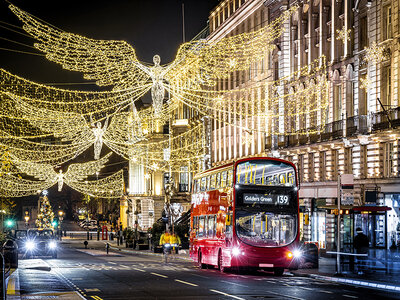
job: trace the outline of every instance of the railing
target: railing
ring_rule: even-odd
[[[179,192],[188,192],[189,190],[189,185],[187,184],[179,184]]]
[[[355,136],[359,134],[367,134],[368,132],[367,117],[367,115],[361,115],[357,116],[354,116],[347,118],[346,123],[346,136],[348,137]]]

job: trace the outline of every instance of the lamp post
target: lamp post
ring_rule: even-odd
[[[60,233],[59,237],[60,235],[60,241],[62,238],[62,224],[64,212],[61,209],[58,213],[59,217],[59,227]]]

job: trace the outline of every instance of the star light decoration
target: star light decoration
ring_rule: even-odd
[[[371,83],[371,80],[367,77],[363,78],[360,78],[360,83],[361,81],[360,88],[366,90],[367,90]]]
[[[385,60],[386,58],[384,51],[385,50],[383,46],[381,46],[374,41],[371,46],[365,49],[366,52],[365,59],[368,62],[372,62],[379,63]]]
[[[347,41],[351,41],[351,29],[346,30],[346,26],[343,26],[341,30],[337,29],[336,31],[338,35],[336,38],[337,40],[341,40],[344,44],[346,40]]]

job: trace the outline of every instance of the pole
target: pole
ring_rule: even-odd
[[[340,211],[341,207],[341,176],[342,175],[338,174],[338,178],[337,197],[338,214],[337,223],[337,274],[341,274],[340,261],[340,241],[341,217]]]
[[[5,272],[5,262],[3,254],[0,252],[1,273],[1,295],[2,299],[6,299],[6,295]]]
[[[182,24],[183,32],[182,30],[183,38],[183,43],[185,43],[185,22],[184,7],[184,3],[182,3]]]

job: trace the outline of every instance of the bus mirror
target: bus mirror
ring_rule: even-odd
[[[230,226],[231,224],[231,215],[227,215],[226,218],[225,222],[227,226]]]

